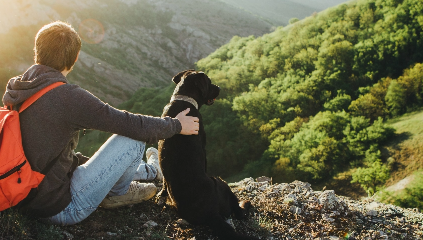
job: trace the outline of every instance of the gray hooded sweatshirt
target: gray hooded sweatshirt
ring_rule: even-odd
[[[67,80],[59,71],[44,65],[32,65],[23,75],[15,77],[9,80],[3,99],[3,105],[18,108],[27,99],[38,91],[55,82],[62,82],[67,83],[49,91],[24,111],[20,115],[23,148],[28,161],[33,169],[40,172],[46,168],[53,160],[57,159],[39,186],[21,204],[25,211],[38,217],[49,217],[58,214],[71,202],[70,183],[73,172],[78,165],[79,160],[74,151],[78,142],[79,131],[83,129],[94,129],[117,134],[148,143],[156,143],[161,139],[169,138],[181,131],[181,125],[179,121],[168,117],[160,118],[136,114],[116,109],[103,102],[89,92],[73,84],[69,84]]]

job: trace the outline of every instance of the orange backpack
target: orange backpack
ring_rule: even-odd
[[[10,110],[6,107],[0,107],[0,212],[16,205],[25,198],[33,188],[37,188],[45,176],[45,171],[42,171],[44,174],[32,170],[25,156],[22,145],[22,141],[20,127],[19,114],[33,103],[44,94],[52,89],[66,83],[61,82],[57,82],[39,91],[24,102],[20,108],[19,112],[14,110]]]

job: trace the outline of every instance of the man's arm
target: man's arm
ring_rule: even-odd
[[[61,101],[64,107],[63,112],[63,120],[72,124],[79,129],[85,128],[90,129],[94,129],[121,135],[137,140],[149,143],[157,143],[159,140],[169,138],[176,134],[198,134],[198,119],[194,117],[185,115],[190,111],[186,110],[180,113],[177,118],[164,117],[164,118],[148,116],[147,115],[135,114],[129,112],[116,109],[102,101],[89,92],[75,85],[71,85],[65,87],[60,94]]]

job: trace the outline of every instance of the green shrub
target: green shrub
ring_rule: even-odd
[[[358,182],[361,186],[368,194],[370,196],[374,195],[375,192],[381,189],[381,188],[385,182],[389,177],[390,169],[379,161],[372,162],[368,167],[358,168],[352,175],[352,183]]]

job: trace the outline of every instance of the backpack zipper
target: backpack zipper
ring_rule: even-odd
[[[0,176],[0,180],[1,180],[8,177],[14,173],[14,172],[18,172],[18,183],[21,183],[20,172],[21,172],[21,168],[26,164],[27,160],[26,160],[17,166],[13,168],[4,174]]]
[[[21,172],[20,168],[17,172],[18,174],[18,178],[17,183],[20,184],[21,182],[20,174]]]

